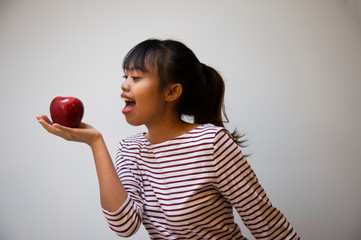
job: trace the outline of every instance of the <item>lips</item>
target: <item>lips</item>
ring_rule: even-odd
[[[134,99],[131,98],[124,94],[121,94],[121,97],[124,102],[125,100],[125,106],[122,110],[123,115],[124,114],[129,112],[134,109],[136,103]]]

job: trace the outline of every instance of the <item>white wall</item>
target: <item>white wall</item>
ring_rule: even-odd
[[[361,167],[361,26],[360,1],[323,0],[293,1],[225,1],[107,0],[99,1],[71,0],[57,1],[35,0],[1,0],[0,5],[0,129],[0,190],[0,239],[8,240],[119,239],[107,227],[100,210],[97,181],[90,151],[86,145],[67,142],[46,133],[36,121],[35,115],[48,114],[49,104],[53,97],[60,95],[76,96],[83,100],[86,107],[84,120],[102,131],[111,153],[115,155],[116,143],[121,138],[145,129],[128,126],[121,114],[120,88],[122,72],[121,61],[126,52],[137,43],[150,37],[173,38],[183,41],[197,54],[201,61],[218,69],[223,75],[227,83],[226,102],[231,127],[236,126],[247,134],[250,146],[245,152],[253,153],[249,160],[271,200],[290,220],[303,239],[358,239],[361,234],[361,180],[359,174]],[[149,239],[143,228],[133,239]]]

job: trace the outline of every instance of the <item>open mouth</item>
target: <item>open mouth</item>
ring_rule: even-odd
[[[122,100],[126,101],[125,102],[125,106],[122,110],[122,113],[126,113],[132,110],[134,107],[136,103],[135,101],[129,98],[122,97]]]
[[[135,101],[131,99],[127,98],[124,98],[123,96],[122,100],[125,101],[126,106],[130,105],[135,104]]]

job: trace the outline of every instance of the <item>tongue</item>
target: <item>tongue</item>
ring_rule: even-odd
[[[130,102],[129,104],[128,102],[122,110],[123,115],[124,114],[130,111],[134,108],[135,104],[135,102]]]

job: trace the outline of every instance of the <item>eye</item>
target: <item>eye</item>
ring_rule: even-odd
[[[134,80],[132,81],[136,81],[140,79],[140,78],[141,77],[135,76],[130,77]]]

